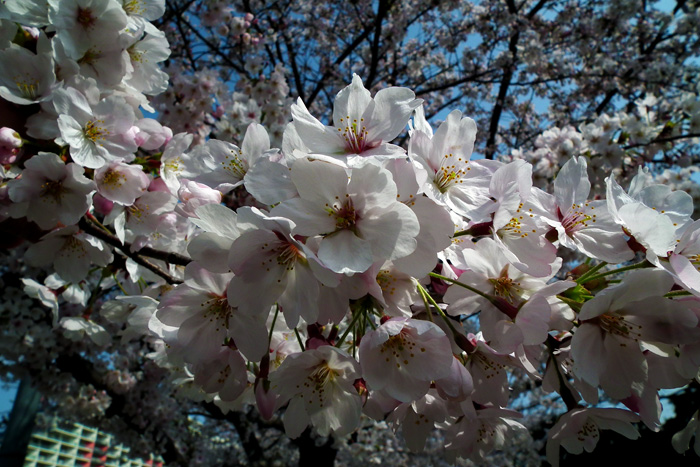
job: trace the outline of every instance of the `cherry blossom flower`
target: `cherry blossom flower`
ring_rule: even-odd
[[[8,48],[0,51],[0,97],[16,104],[25,105],[46,101],[52,98],[52,93],[56,80],[50,46],[47,38],[42,34],[38,47],[38,54],[33,53],[27,49],[13,44]]]
[[[684,454],[690,447],[690,441],[694,436],[695,440],[693,444],[693,448],[696,455],[700,456],[700,411],[696,411],[684,429],[675,434],[672,439],[672,444],[677,453]]]
[[[328,268],[339,273],[365,272],[374,262],[404,257],[415,250],[419,224],[413,211],[402,203],[396,201],[397,189],[389,172],[371,163],[354,169],[349,178],[344,168],[322,161],[299,159],[292,167],[291,177],[301,197],[282,202],[271,211],[271,215],[289,218],[296,224],[293,233],[306,236],[323,235],[317,255],[320,261]]]
[[[475,409],[471,401],[467,400],[459,405],[463,415],[458,422],[448,428],[446,434],[446,442],[445,446],[448,459],[452,458],[453,463],[455,456],[464,457],[482,463],[485,455],[494,450],[502,449],[512,432],[527,429],[513,418],[522,418],[522,414],[511,410],[488,406]]]
[[[103,327],[84,317],[64,317],[59,321],[59,326],[63,328],[63,333],[65,337],[71,340],[78,341],[82,340],[84,335],[89,337],[92,342],[100,347],[104,347],[111,343],[112,339],[110,335]]]
[[[409,156],[417,162],[425,173],[420,190],[437,203],[446,206],[460,214],[466,216],[489,199],[488,186],[492,170],[488,167],[495,169],[498,163],[489,164],[470,161],[476,135],[476,123],[469,117],[462,118],[462,113],[456,110],[450,113],[432,137],[418,130],[412,132],[409,148]]]
[[[303,151],[316,155],[325,155],[353,161],[352,156],[368,157],[375,156],[401,157],[404,153],[404,149],[388,143],[396,138],[406,126],[413,110],[423,102],[415,98],[415,94],[407,88],[393,87],[379,90],[373,99],[358,75],[353,74],[352,84],[340,91],[336,96],[333,113],[333,126],[325,126],[311,115],[300,98],[292,107],[293,125],[305,147]]]
[[[649,175],[640,168],[638,174],[632,179],[628,193],[625,193],[612,176],[606,179],[606,200],[614,221],[623,226],[630,235],[634,236],[635,240],[650,250],[648,255],[651,262],[657,257],[666,257],[668,251],[673,250],[680,229],[690,221],[690,217],[693,211],[693,202],[691,196],[683,191],[673,191],[668,185],[654,184],[649,181]]]
[[[530,198],[536,213],[542,216],[544,221],[557,230],[559,243],[568,248],[580,251],[588,256],[612,263],[618,263],[632,259],[633,253],[627,245],[622,230],[613,220],[604,200],[588,201],[591,185],[588,179],[586,158],[582,157],[572,157],[561,169],[554,183],[554,197],[540,191],[533,191],[534,196]]]
[[[210,359],[191,366],[194,376],[194,383],[202,387],[204,391],[210,394],[215,393],[224,401],[235,401],[244,391],[248,385],[247,369],[245,361],[240,352],[226,346],[222,346],[218,355]]]
[[[186,269],[185,283],[178,286],[162,297],[156,316],[163,324],[178,328],[176,340],[167,343],[188,363],[203,363],[219,355],[221,346],[229,344],[229,338],[245,356],[252,360],[259,360],[267,351],[267,330],[265,324],[267,313],[263,313],[253,316],[239,312],[229,305],[226,295],[226,289],[232,275],[211,273],[191,263]]]
[[[7,127],[2,127],[0,130],[0,164],[12,164],[16,160],[19,150],[23,144],[22,140],[17,132]]]
[[[388,395],[402,402],[410,402],[424,395],[428,390],[432,381],[447,377],[451,373],[452,357],[449,339],[438,326],[430,322],[397,317],[389,319],[375,330],[366,334],[360,344],[360,363],[362,367],[362,375],[371,389],[382,390]]]
[[[416,452],[423,451],[427,439],[430,434],[435,428],[435,424],[444,422],[448,416],[448,411],[444,400],[439,397],[433,388],[427,394],[415,401],[408,403],[402,403],[386,418],[387,422],[392,423],[395,431],[400,429],[407,446],[411,451]]]
[[[62,99],[54,101],[60,115],[58,123],[63,140],[70,146],[71,156],[76,163],[89,168],[99,168],[107,163],[121,159],[128,161],[133,160],[137,145],[129,134],[135,120],[134,110],[121,98],[114,96],[102,100],[93,107],[89,103],[84,94],[72,88],[56,92],[63,95]]]
[[[281,306],[288,326],[292,328],[296,326],[301,315],[310,324],[318,319],[319,308],[324,305],[319,299],[320,288],[324,286],[333,287],[338,285],[339,279],[336,274],[324,267],[311,249],[293,237],[294,224],[286,218],[272,217],[254,208],[241,208],[238,212],[238,220],[255,226],[233,241],[229,255],[229,265],[234,274],[228,289],[228,297],[232,305],[245,312],[255,314],[268,310],[276,302]],[[259,290],[265,290],[266,294],[261,294]]]
[[[571,345],[571,355],[574,361],[573,371],[582,379],[593,386],[600,385],[612,398],[621,399],[631,396],[633,383],[646,383],[648,376],[648,366],[640,346],[645,342],[658,342],[674,345],[690,342],[697,338],[699,330],[696,326],[699,318],[692,311],[678,302],[662,296],[672,288],[673,278],[663,270],[639,270],[630,272],[620,284],[609,287],[584,304],[578,317],[581,322],[574,335]]]
[[[120,204],[128,206],[133,204],[135,200],[145,193],[151,181],[139,165],[131,165],[115,161],[96,170],[94,179],[97,184],[98,193],[107,199]]]
[[[611,408],[578,408],[565,413],[549,431],[546,449],[548,462],[554,467],[559,467],[559,446],[563,447],[572,454],[581,454],[584,450],[591,453],[597,444],[600,437],[600,429],[611,429],[630,439],[636,439],[641,435],[631,423],[639,421],[639,417],[635,414],[626,410]]]
[[[352,383],[360,376],[360,368],[356,360],[343,351],[331,346],[323,346],[316,349],[290,355],[283,361],[281,366],[270,375],[272,390],[280,394],[279,405],[289,402],[283,418],[286,435],[296,439],[310,423],[321,436],[328,436],[332,433],[339,438],[350,433],[359,425],[361,412],[361,399]]]
[[[700,297],[700,220],[694,222],[686,227],[677,242],[674,250],[669,252],[668,261],[657,258],[652,258],[654,263],[665,268],[670,273],[674,276],[677,282],[696,296]]]
[[[182,202],[175,207],[177,213],[186,217],[196,217],[196,210],[201,206],[208,204],[219,204],[222,199],[222,195],[220,191],[214,190],[203,184],[192,181],[188,181],[183,179],[182,184],[178,192],[178,198]]]
[[[11,200],[16,203],[22,203],[26,208],[26,218],[36,223],[40,228],[47,230],[53,227],[59,222],[68,225],[76,224],[91,205],[91,195],[95,188],[95,183],[83,175],[83,169],[75,163],[64,164],[56,154],[50,153],[40,153],[27,161],[21,179],[9,181],[9,195]]]
[[[269,158],[277,153],[277,149],[271,149],[269,137],[265,128],[256,123],[251,123],[246,131],[241,148],[231,143],[217,140],[210,140],[203,145],[195,147],[189,157],[183,158],[183,162],[193,176],[187,174],[186,177],[226,193],[243,184],[248,170],[252,168],[258,160]]]
[[[81,58],[99,36],[113,42],[117,39],[119,31],[127,25],[127,17],[120,4],[113,0],[49,0],[49,21],[57,29],[59,39],[70,56],[75,59]]]
[[[77,226],[68,226],[49,233],[26,251],[25,258],[29,264],[40,267],[52,264],[55,270],[64,280],[77,283],[86,278],[91,267],[95,265],[103,267],[112,262],[113,256],[108,247],[101,241],[79,231]]]

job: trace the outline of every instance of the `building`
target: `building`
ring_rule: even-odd
[[[115,442],[113,436],[84,425],[53,417],[40,424],[46,427],[35,429],[30,439],[23,467],[157,467],[163,467],[162,459],[152,457],[147,460],[130,457],[129,448]]]

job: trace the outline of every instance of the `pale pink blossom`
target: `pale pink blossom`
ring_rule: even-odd
[[[21,178],[9,182],[9,198],[16,203],[23,203],[26,207],[26,215],[28,220],[33,221],[41,228],[45,230],[51,229],[59,222],[67,225],[76,224],[81,217],[86,213],[91,204],[91,196],[95,189],[95,183],[84,176],[82,167],[74,163],[65,164],[55,153],[40,153],[27,161]]]
[[[292,233],[305,236],[322,235],[317,255],[322,264],[337,273],[353,273],[366,271],[374,262],[404,257],[413,252],[417,243],[415,238],[419,231],[419,224],[415,214],[405,205],[396,201],[397,189],[389,172],[371,163],[353,169],[349,178],[346,169],[324,161],[304,159],[298,159],[292,167],[291,177],[301,197],[285,201],[271,211],[271,215],[289,218],[296,224]]]
[[[107,199],[122,205],[132,205],[136,199],[146,192],[150,183],[150,179],[143,171],[141,165],[132,165],[121,162],[115,161],[96,170],[94,179],[97,184],[98,193]]]
[[[347,435],[356,429],[360,422],[361,408],[360,396],[353,385],[354,381],[360,377],[360,368],[357,362],[345,352],[332,346],[323,346],[315,349],[289,355],[278,369],[270,374],[271,389],[280,396],[279,405],[289,402],[283,418],[286,434],[292,438],[297,438],[309,424],[322,436],[334,435],[340,437]]]
[[[362,367],[362,375],[369,385],[370,390],[375,389],[382,390],[392,397],[403,402],[410,402],[424,395],[428,390],[432,381],[448,377],[451,373],[452,353],[449,340],[443,331],[436,325],[426,321],[403,318],[391,318],[376,329],[364,335],[360,345],[360,363]]]
[[[584,450],[591,453],[600,439],[600,429],[611,429],[630,439],[637,439],[640,435],[632,423],[639,421],[639,417],[635,414],[625,410],[610,408],[578,408],[564,414],[549,431],[546,450],[547,454],[547,461],[554,467],[559,467],[559,446],[563,447],[572,454],[581,454]]]

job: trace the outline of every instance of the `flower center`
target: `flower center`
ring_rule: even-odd
[[[494,286],[494,294],[498,297],[506,299],[509,303],[514,304],[516,299],[520,298],[520,293],[522,290],[519,282],[516,282],[508,276],[508,265],[505,265],[502,270],[498,278],[489,278],[488,281]]]
[[[36,100],[38,93],[38,81],[28,76],[23,77],[19,76],[15,76],[14,81],[22,97],[28,100]]]
[[[83,56],[78,60],[78,64],[83,65],[93,66],[101,56],[101,51],[91,48],[85,52]]]
[[[403,331],[398,334],[390,337],[387,341],[383,343],[380,349],[380,354],[385,354],[385,361],[390,362],[394,358],[397,369],[401,369],[402,365],[408,366],[413,358],[415,358],[415,350],[416,344],[406,338]],[[426,351],[426,347],[422,347],[418,350],[422,353]]]
[[[442,193],[445,193],[450,187],[463,182],[462,178],[466,176],[467,172],[472,168],[467,167],[462,163],[463,159],[460,157],[455,161],[461,165],[457,168],[457,164],[453,164],[455,155],[451,154],[444,155],[440,162],[440,166],[437,170],[433,181],[438,190]]]
[[[106,135],[110,135],[109,131],[99,125],[104,124],[104,120],[97,120],[95,121],[88,121],[83,131],[86,138],[94,143],[102,145],[102,143],[98,143],[98,140],[104,140]]]
[[[316,368],[309,376],[308,379],[314,384],[316,389],[321,390],[326,385],[333,382],[336,378],[337,374],[328,364],[326,361],[322,361]]]
[[[340,127],[337,127],[338,132],[344,139],[347,152],[357,154],[359,154],[365,150],[374,147],[367,142],[368,131],[364,125],[364,120],[362,117],[358,123],[357,119],[350,119],[350,115],[345,118],[340,118]]]
[[[124,2],[123,7],[126,13],[130,15],[143,15],[145,11],[145,6],[143,0],[128,0]]]
[[[334,211],[333,213],[336,219],[336,230],[343,230],[352,228],[356,224],[357,216],[352,200],[348,198],[345,202],[341,207],[334,207]]]
[[[566,233],[570,236],[580,230],[589,227],[589,223],[596,223],[596,215],[586,212],[595,209],[589,206],[589,203],[585,203],[584,205],[574,204],[561,221]]]
[[[57,202],[60,202],[64,191],[61,181],[56,181],[48,180],[41,185],[42,192],[42,196],[46,196],[52,198]]]
[[[615,313],[606,313],[598,317],[600,327],[605,331],[609,333],[614,334],[637,341],[641,339],[642,335],[641,334],[642,326],[637,324],[631,323],[625,320],[624,317]]]
[[[209,300],[207,300],[200,305],[204,309],[202,316],[205,320],[208,318],[210,322],[216,321],[216,329],[218,332],[223,324],[224,329],[229,327],[229,319],[233,313],[233,309],[229,304],[226,296],[220,296],[211,294]]]
[[[105,174],[102,183],[106,186],[113,188],[117,188],[122,187],[127,178],[121,173],[113,169],[109,169]]]
[[[300,250],[296,246],[291,243],[286,243],[280,250],[277,259],[278,265],[285,266],[287,270],[293,270],[297,260],[303,260],[304,256]]]
[[[393,275],[390,270],[380,270],[377,275],[376,280],[380,287],[383,293],[391,295],[395,293],[396,289],[395,285],[397,280]]]
[[[84,9],[79,7],[76,20],[79,25],[86,29],[90,29],[96,24],[97,18],[93,14],[92,10],[88,9]]]
[[[248,163],[244,160],[240,151],[230,150],[231,155],[225,155],[225,161],[221,162],[223,169],[232,174],[235,178],[239,179],[243,179],[248,169]]]

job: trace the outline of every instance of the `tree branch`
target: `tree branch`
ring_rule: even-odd
[[[149,247],[143,247],[135,253],[131,251],[131,244],[127,242],[122,243],[117,237],[103,230],[82,217],[78,224],[79,228],[85,232],[101,240],[119,250],[126,256],[130,258],[140,265],[150,270],[172,284],[182,283],[182,281],[173,277],[155,265],[141,257],[144,256],[165,261],[166,263],[185,266],[191,262],[191,259],[182,255],[176,253],[160,251]]]

